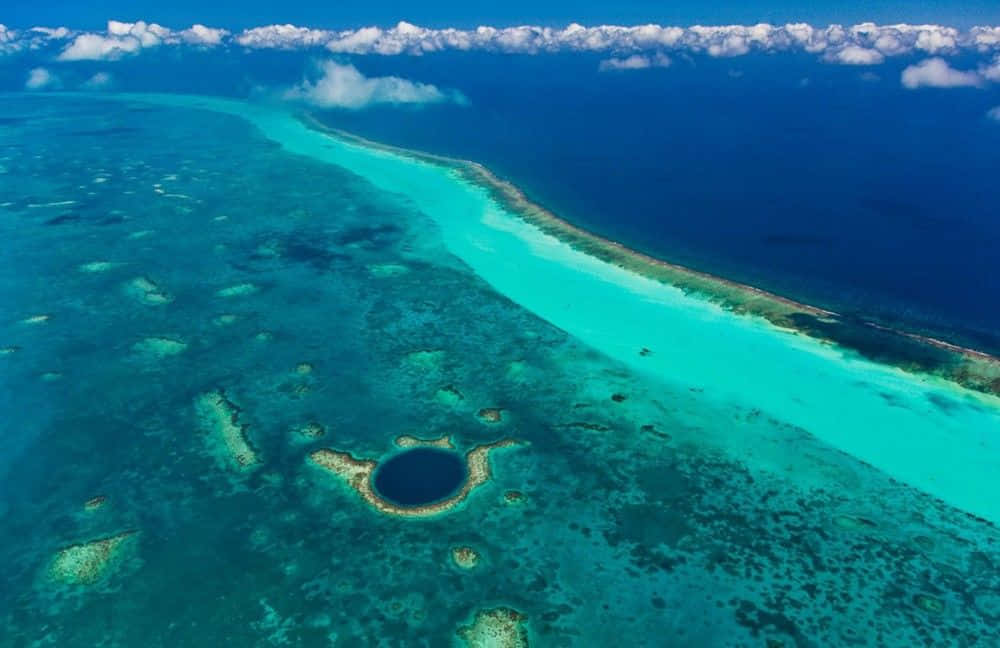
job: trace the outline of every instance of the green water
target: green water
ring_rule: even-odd
[[[507,605],[523,612],[533,646],[643,645],[650,646],[989,645],[1000,639],[999,539],[993,526],[966,513],[997,521],[998,409],[995,400],[863,361],[590,259],[521,223],[447,169],[352,145],[311,131],[290,114],[262,106],[204,98],[116,96],[111,100],[10,98],[1,110],[22,120],[2,125],[2,225],[8,253],[0,275],[1,345],[20,349],[2,357],[3,457],[2,645],[451,645],[477,610]],[[508,435],[527,443],[494,456],[493,479],[448,515],[420,521],[383,517],[304,459],[311,448],[330,447],[373,458],[387,456],[399,434],[453,435],[461,450]],[[194,419],[194,398],[225,388],[262,463],[242,474],[228,466]],[[54,584],[47,568],[60,547],[130,529],[138,532],[96,584]],[[450,549],[473,545],[484,560],[468,573],[450,563]],[[148,304],[126,288],[137,277],[149,278],[168,298]],[[155,336],[183,342],[183,351],[159,358],[140,343]],[[486,425],[474,415],[481,407],[502,407],[504,423]],[[293,430],[311,420],[324,425],[325,437],[305,440]],[[85,514],[81,503],[99,493],[109,497],[104,508]],[[80,264],[109,261],[103,272],[82,272]],[[525,493],[521,505],[504,502],[510,488]],[[448,385],[463,395],[448,402],[437,393]],[[39,313],[52,316],[37,325],[21,321]]]

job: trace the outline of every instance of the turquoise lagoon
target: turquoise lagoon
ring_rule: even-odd
[[[2,391],[3,477],[1,645],[463,645],[457,632],[480,610],[507,607],[521,611],[530,644],[683,646],[986,645],[1000,641],[1000,551],[997,546],[1000,401],[873,362],[591,258],[520,220],[452,168],[318,132],[281,107],[202,97],[166,95],[10,97],[0,110],[0,219],[7,253],[0,274]],[[451,434],[461,450],[508,435],[526,442],[492,457],[493,479],[448,514],[418,521],[381,516],[306,460],[309,450],[327,446],[366,457],[388,457],[401,434],[429,437]],[[236,471],[196,417],[195,398],[224,389],[260,462]],[[52,559],[62,547],[135,530],[94,583],[65,583],[52,578]],[[449,562],[453,546],[473,546],[483,559],[467,573]],[[503,422],[488,425],[475,416],[484,407],[502,407]],[[323,427],[321,439],[295,433],[307,422]],[[85,512],[83,502],[100,494],[108,499],[100,509]],[[525,494],[519,505],[506,502],[509,489]]]

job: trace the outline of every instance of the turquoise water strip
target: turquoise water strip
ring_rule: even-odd
[[[176,95],[101,95],[180,107],[209,109],[242,117],[288,151],[346,168],[382,190],[405,196],[439,225],[447,249],[502,294],[594,348],[644,374],[677,386],[703,390],[705,397],[759,410],[779,420],[802,428],[827,443],[965,511],[1000,523],[1000,401],[930,376],[916,375],[875,363],[806,336],[778,328],[761,318],[734,314],[710,302],[624,270],[573,249],[503,209],[484,188],[461,178],[453,169],[319,133],[282,108],[214,98]]]

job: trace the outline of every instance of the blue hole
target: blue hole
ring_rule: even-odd
[[[466,468],[460,456],[456,453],[432,448],[416,448],[399,454],[382,463],[377,469],[374,476],[374,487],[381,496],[399,505],[408,507],[424,505],[444,499],[456,492],[466,478]]]

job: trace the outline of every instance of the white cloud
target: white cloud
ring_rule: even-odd
[[[885,58],[881,52],[875,49],[867,48],[856,45],[848,45],[838,50],[828,53],[825,58],[829,61],[849,65],[873,65],[882,63]]]
[[[210,28],[200,24],[196,24],[191,27],[178,33],[180,40],[188,44],[206,46],[210,47],[220,45],[223,41],[230,33],[226,29]]]
[[[1000,26],[994,27],[973,27],[970,31],[970,37],[975,48],[981,51],[986,51],[1000,49]]]
[[[322,107],[334,107],[356,109],[379,103],[398,104],[416,104],[437,103],[449,101],[464,102],[464,97],[455,92],[445,92],[430,84],[416,82],[392,76],[367,78],[353,65],[340,64],[333,61],[321,63],[322,77],[314,82],[307,80],[285,92],[285,99],[299,100]]]
[[[25,83],[25,88],[29,90],[38,90],[57,87],[60,85],[58,78],[46,69],[41,67],[38,67],[31,70]]]
[[[0,55],[39,49],[50,41],[54,41],[67,38],[71,32],[65,27],[54,28],[40,27],[35,27],[22,31],[11,29],[0,23]]]
[[[63,49],[57,59],[64,61],[87,60],[115,60],[125,55],[137,53],[143,49],[166,45],[174,45],[183,44],[210,47],[222,44],[230,32],[223,29],[210,28],[200,24],[196,24],[186,30],[175,31],[154,23],[139,21],[132,23],[109,20],[105,34],[85,33],[76,35],[72,42]]]
[[[904,86],[911,89],[922,87],[950,88],[959,87],[977,87],[983,84],[982,77],[974,71],[963,71],[951,68],[943,58],[935,57],[923,61],[918,64],[909,66],[902,71],[901,81]]]
[[[239,45],[250,48],[299,49],[324,46],[333,36],[334,32],[310,29],[287,24],[266,26],[245,30],[234,38]]]
[[[668,67],[671,63],[671,59],[662,53],[657,53],[649,56],[636,54],[623,58],[617,58],[613,57],[608,59],[602,60],[599,65],[600,71],[613,70],[627,70],[644,69],[654,67]]]
[[[97,72],[95,74],[82,84],[82,87],[89,90],[96,90],[108,88],[112,84],[113,80],[112,76],[106,72]]]
[[[987,117],[993,120],[1000,122],[1000,105],[991,109],[987,113]]]
[[[0,52],[4,51],[8,47],[14,48],[13,47],[17,39],[17,33],[13,30],[9,29],[6,25],[0,23]]]
[[[956,48],[958,35],[957,31],[951,28],[938,28],[919,31],[915,44],[917,49],[931,53],[935,53],[952,50]]]
[[[993,62],[982,66],[979,71],[981,75],[987,80],[1000,83],[1000,55],[998,55]]]
[[[72,32],[66,27],[51,28],[47,27],[37,26],[31,28],[29,31],[42,36],[48,39],[57,40],[68,38]]]
[[[58,60],[64,61],[87,60],[105,60],[118,58],[125,54],[137,52],[143,45],[135,38],[107,37],[96,34],[87,33],[78,36],[58,55]]]

